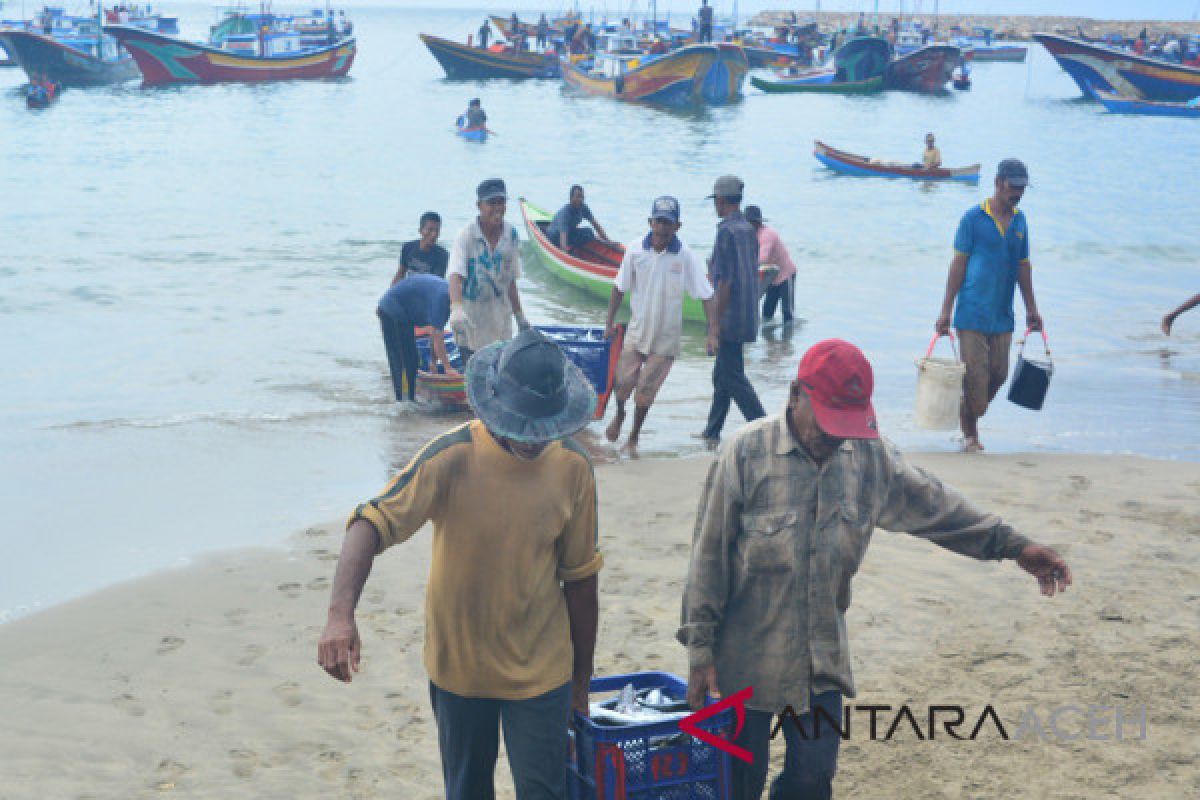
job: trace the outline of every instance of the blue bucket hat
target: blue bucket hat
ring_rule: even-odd
[[[481,421],[495,435],[525,443],[544,443],[567,437],[586,426],[593,415],[597,400],[594,390],[581,369],[570,361],[555,342],[536,329],[530,327],[509,341],[493,343],[474,354],[467,366],[465,381],[468,401]]]

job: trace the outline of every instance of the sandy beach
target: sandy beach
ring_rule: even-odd
[[[1196,743],[1200,581],[1200,465],[1127,457],[1028,455],[971,457],[941,454],[912,457],[1037,539],[1060,549],[1074,568],[1075,586],[1064,596],[1048,601],[1013,563],[978,563],[909,537],[878,532],[858,579],[849,621],[860,704],[911,705],[918,720],[931,704],[961,704],[972,722],[990,703],[1011,733],[1027,706],[1046,712],[1063,705],[1116,707],[1130,716],[1147,706],[1146,738],[1135,727],[1117,742],[1109,711],[1108,740],[1003,740],[990,725],[973,741],[922,741],[905,725],[888,741],[872,741],[861,728],[843,745],[835,791],[839,797],[940,798],[1179,798],[1196,795],[1200,780]],[[0,798],[439,798],[441,775],[421,658],[423,593],[429,558],[428,530],[377,560],[357,617],[365,643],[363,670],[349,687],[334,682],[315,665],[315,652],[340,541],[341,522],[333,520],[297,533],[289,549],[230,553],[109,589],[0,627],[0,752],[4,752]],[[673,639],[697,499],[707,458],[619,463],[599,466],[603,571],[597,674],[653,669],[685,672],[685,653]],[[501,796],[512,797],[506,766],[497,773]],[[1063,718],[1066,732],[1080,732],[1081,714]]]

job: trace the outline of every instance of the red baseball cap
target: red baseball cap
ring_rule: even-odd
[[[873,373],[869,363],[859,348],[841,339],[828,339],[814,345],[803,355],[798,368],[797,379],[809,397],[817,424],[826,435],[849,439],[875,439],[879,437],[875,413],[871,403],[873,388]]]

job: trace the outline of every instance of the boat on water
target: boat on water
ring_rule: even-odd
[[[762,91],[769,93],[813,93],[836,94],[868,94],[880,92],[884,87],[884,79],[882,75],[858,81],[834,81],[831,74],[827,76],[815,76],[796,78],[781,76],[774,79],[767,79],[756,76],[751,76],[751,84]]]
[[[814,155],[822,164],[835,171],[844,175],[896,178],[908,178],[916,180],[933,181],[951,180],[972,182],[979,181],[980,164],[957,168],[927,168],[919,164],[905,164],[893,162],[885,162],[839,150],[825,144],[818,140],[814,142]]]
[[[1200,68],[1139,55],[1124,49],[1055,34],[1035,33],[1034,37],[1055,59],[1059,65],[1077,84],[1085,96],[1097,98],[1096,89],[1123,97],[1160,102],[1186,103],[1200,94]]]
[[[38,109],[46,108],[58,97],[62,90],[61,85],[49,80],[40,80],[31,82],[24,87],[27,108]]]
[[[1200,96],[1187,102],[1171,102],[1143,100],[1138,98],[1125,97],[1097,88],[1093,93],[1110,113],[1158,116],[1200,118]]]
[[[884,75],[884,88],[923,92],[939,92],[944,90],[951,79],[954,69],[962,60],[961,50],[953,45],[941,44],[932,44],[921,48],[893,60],[887,65]]]
[[[464,44],[428,34],[419,34],[420,39],[445,71],[448,78],[456,80],[469,80],[502,78],[515,79],[538,78],[555,78],[559,76],[559,61],[554,52],[540,53],[529,51],[518,51],[510,46],[495,44],[488,48]]]
[[[752,76],[751,84],[765,93],[802,93],[865,94],[879,92],[884,88],[886,71],[891,59],[891,45],[887,40],[877,37],[859,37],[851,39],[838,48],[825,66],[799,71],[786,70],[777,72],[770,79]]]
[[[142,74],[144,86],[176,84],[211,84],[231,82],[257,83],[270,81],[343,77],[348,73],[356,55],[356,43],[353,37],[341,37],[341,32],[332,26],[314,41],[314,34],[298,31],[292,25],[292,18],[270,14],[247,14],[232,12],[213,28],[209,44],[200,44],[123,25],[105,26],[104,30],[132,54]]]
[[[460,115],[455,122],[456,133],[460,137],[469,141],[485,141],[490,133],[486,125],[472,126],[467,126],[467,119],[465,115]]]
[[[740,97],[748,68],[745,54],[741,47],[731,43],[688,45],[661,55],[608,55],[577,63],[562,60],[562,74],[566,83],[584,92],[634,102],[658,105],[679,106],[701,103],[715,105],[731,102]]]
[[[1025,61],[1028,48],[1024,45],[994,38],[992,29],[976,26],[970,35],[953,38],[951,43],[962,50],[965,58],[977,62],[1009,62],[1020,63]]]
[[[25,72],[30,81],[45,79],[70,87],[81,87],[107,85],[128,81],[138,77],[138,68],[131,56],[120,48],[115,40],[103,34],[100,11],[94,17],[75,17],[66,15],[61,8],[47,7],[30,23],[23,23],[18,27],[0,28],[0,45]]]

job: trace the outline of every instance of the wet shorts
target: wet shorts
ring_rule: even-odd
[[[964,388],[964,405],[976,419],[984,415],[991,400],[1006,380],[1008,373],[1012,333],[986,334],[976,331],[959,329],[958,333],[961,358],[965,365]]]
[[[620,402],[625,403],[636,388],[635,404],[640,407],[649,407],[653,403],[673,364],[674,357],[670,356],[642,354],[632,347],[625,346],[617,363],[616,386],[616,395]]]

